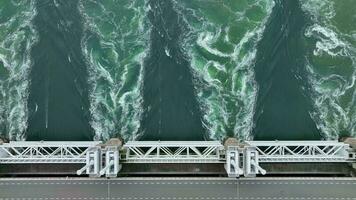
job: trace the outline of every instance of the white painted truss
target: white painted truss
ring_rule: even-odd
[[[34,163],[86,163],[86,153],[89,148],[95,146],[102,142],[98,141],[93,142],[73,141],[70,142],[66,141],[60,141],[56,142],[52,141],[35,142],[29,141],[12,141],[8,143],[4,143],[0,145],[0,164],[4,164],[11,163],[15,164]]]
[[[245,141],[249,145],[255,147],[258,152],[259,162],[347,162],[349,154],[348,153],[349,145],[341,142],[333,141]]]
[[[194,163],[218,163],[225,164],[225,168],[229,177],[237,177],[242,175],[246,177],[252,177],[258,174],[265,174],[266,172],[260,165],[260,163],[293,163],[312,162],[316,163],[335,162],[355,162],[355,151],[350,148],[349,144],[335,141],[245,141],[245,144],[237,144],[225,147],[218,141],[129,141],[123,146],[120,144],[103,144],[99,141],[94,142],[66,141],[56,142],[52,141],[34,142],[13,142],[0,144],[0,164],[17,164],[58,163],[83,163],[82,169],[77,170],[77,174],[80,175],[84,173],[90,176],[99,177],[105,174],[108,177],[116,177],[120,170],[123,163]]]
[[[123,147],[126,154],[124,158],[124,162],[129,163],[220,163],[225,161],[221,159],[220,153],[224,148],[219,141],[128,141]]]

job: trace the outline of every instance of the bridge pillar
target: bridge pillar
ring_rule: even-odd
[[[121,166],[119,162],[119,147],[117,146],[107,146],[105,149],[105,164],[104,168],[100,171],[100,175],[106,175],[106,177],[117,177],[117,175],[121,168]]]
[[[244,171],[243,173],[245,177],[254,177],[261,172],[262,175],[266,174],[266,171],[259,166],[259,163],[258,152],[255,146],[245,146],[244,148],[243,165]]]
[[[239,150],[238,146],[228,146],[226,152],[226,158],[225,169],[229,177],[238,177],[243,174],[243,170],[240,167],[240,157]]]
[[[99,177],[100,175],[101,164],[102,164],[101,148],[100,146],[96,146],[88,149],[86,156],[86,174],[93,177]]]

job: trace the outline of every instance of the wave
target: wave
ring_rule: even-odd
[[[147,54],[149,34],[149,26],[145,19],[148,7],[144,1],[138,0],[125,0],[118,2],[114,0],[103,1],[83,0],[80,3],[80,9],[85,19],[85,34],[82,41],[82,50],[87,59],[89,70],[89,81],[91,89],[90,94],[90,109],[92,117],[91,125],[95,131],[95,140],[108,139],[112,137],[121,137],[127,140],[134,140],[139,136],[138,131],[140,127],[140,122],[142,111],[142,97],[141,93],[143,74],[143,60]]]
[[[32,0],[22,0],[18,1],[1,1],[0,6],[0,135],[11,140],[24,140],[24,133],[27,127],[27,104],[29,80],[29,72],[31,65],[31,47],[35,44],[38,39],[38,35],[32,24],[32,19],[36,16],[37,12],[35,8],[35,2]]]
[[[307,57],[308,62],[307,67],[309,74],[309,78],[312,85],[312,98],[314,103],[315,111],[311,114],[319,129],[323,132],[325,139],[337,139],[340,137],[356,135],[356,88],[355,84],[356,76],[356,41],[355,12],[356,6],[352,0],[341,1],[333,0],[300,0],[303,10],[309,17],[311,22],[307,27],[304,34],[307,39],[307,43],[309,50]]]
[[[254,76],[254,66],[257,48],[257,44],[261,38],[268,18],[272,11],[274,5],[274,1],[266,0],[252,0],[241,2],[234,1],[200,0],[193,1],[187,0],[181,0],[179,1],[174,1],[175,8],[186,24],[187,28],[182,45],[187,56],[191,61],[191,68],[194,73],[196,90],[199,101],[204,112],[204,125],[208,131],[211,139],[222,139],[227,136],[234,136],[243,139],[251,138],[251,133],[253,125],[253,117],[256,100],[257,91],[257,87]]]

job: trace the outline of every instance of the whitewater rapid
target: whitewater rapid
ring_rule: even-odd
[[[241,2],[227,1],[223,2],[219,1],[205,1],[199,0],[195,1],[185,0],[180,1],[174,1],[177,12],[181,15],[188,27],[185,33],[185,39],[182,45],[187,55],[191,61],[191,67],[195,77],[195,87],[197,91],[197,97],[204,112],[204,124],[209,133],[211,139],[222,139],[227,136],[234,136],[244,140],[252,137],[251,133],[253,125],[253,117],[257,94],[257,87],[254,76],[254,68],[257,45],[261,38],[266,24],[274,6],[274,2],[267,0],[254,0]]]
[[[95,131],[95,140],[104,140],[114,137],[122,137],[126,140],[134,140],[139,136],[138,133],[142,111],[142,96],[141,94],[143,70],[143,61],[148,49],[149,27],[145,19],[148,8],[145,1],[137,0],[126,0],[118,2],[114,0],[109,0],[104,2],[91,0],[80,1],[80,9],[85,19],[85,32],[82,41],[82,50],[87,60],[89,72],[90,96],[90,111],[92,116],[91,125]]]
[[[1,7],[0,12],[0,136],[3,136],[12,140],[23,140],[25,137],[25,131],[27,127],[27,123],[28,113],[27,108],[28,88],[30,83],[29,78],[29,71],[31,67],[31,47],[35,44],[38,39],[38,35],[32,24],[32,20],[36,15],[37,13],[34,0],[21,0],[19,1],[3,1],[0,3]]]
[[[202,123],[210,139],[222,139],[227,136],[235,136],[242,140],[253,139],[252,130],[255,124],[254,120],[259,89],[256,79],[256,57],[259,43],[263,39],[265,28],[268,24],[273,9],[279,1],[265,0],[227,1],[209,0],[171,0],[182,35],[175,46],[185,56],[178,57],[170,46],[162,46],[165,56],[176,61],[182,58],[188,63],[193,79],[194,91],[200,107]],[[94,140],[106,140],[112,137],[122,137],[126,140],[136,140],[141,137],[142,121],[145,109],[149,111],[152,107],[144,108],[144,93],[145,63],[146,59],[153,58],[150,47],[153,43],[151,33],[154,28],[163,29],[167,27],[154,27],[147,13],[162,14],[158,7],[151,7],[153,1],[143,0],[109,0],[105,1],[91,0],[80,0],[78,9],[83,17],[84,31],[81,41],[81,52],[76,52],[84,55],[89,75],[88,83],[89,87],[90,115],[89,123],[95,132]],[[305,79],[305,83],[310,84],[310,90],[304,90],[306,99],[312,101],[312,109],[308,112],[325,139],[337,139],[344,136],[356,136],[356,35],[355,18],[356,4],[351,0],[299,0],[300,6],[306,17],[305,29],[301,38],[306,49],[303,55],[306,61],[306,76],[295,74],[298,80]],[[37,14],[35,0],[20,0],[16,1],[1,1],[0,6],[0,135],[15,140],[24,140],[29,117],[28,104],[30,79],[29,74],[32,65],[31,50],[40,39],[33,25],[33,19]],[[75,63],[75,57],[67,56],[68,63]],[[60,7],[57,1],[52,0],[56,7]],[[165,106],[169,108],[170,100]],[[300,85],[301,91],[305,85]]]
[[[303,11],[307,14],[311,21],[308,25],[304,34],[307,39],[309,50],[305,55],[308,61],[307,68],[310,81],[312,84],[313,93],[311,94],[314,105],[314,111],[311,115],[318,127],[322,132],[325,139],[337,139],[340,137],[351,135],[356,136],[356,87],[355,83],[356,77],[356,31],[355,22],[356,16],[355,12],[356,6],[354,1],[322,0],[300,0]]]

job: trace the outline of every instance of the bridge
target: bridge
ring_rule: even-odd
[[[121,169],[123,164],[132,164],[145,165],[154,163],[159,164],[164,164],[166,163],[179,165],[184,164],[223,164],[227,177],[237,177],[241,176],[252,177],[269,173],[261,166],[265,163],[346,163],[355,166],[356,160],[356,151],[348,143],[335,141],[246,141],[240,144],[237,140],[229,139],[223,144],[219,141],[132,141],[122,144],[120,140],[114,139],[106,143],[98,141],[88,142],[43,142],[15,141],[0,144],[0,165],[19,164],[81,164],[81,167],[75,172],[79,175],[85,174],[94,177],[99,177],[104,175],[107,177],[117,177]]]

